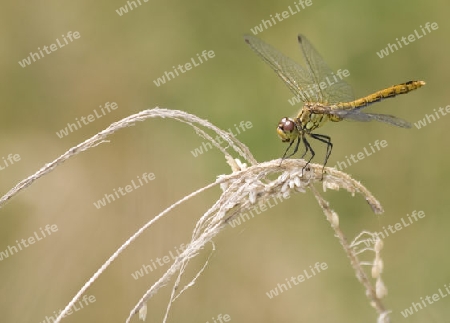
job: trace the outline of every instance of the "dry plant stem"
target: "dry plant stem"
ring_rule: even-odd
[[[228,175],[220,176],[217,182],[224,186],[225,190],[215,204],[199,219],[193,233],[191,241],[183,252],[175,260],[169,269],[151,286],[134,307],[126,321],[130,323],[132,318],[142,307],[146,306],[147,301],[155,295],[160,288],[167,285],[173,276],[178,272],[179,274],[172,290],[172,295],[169,301],[167,309],[169,309],[173,298],[174,291],[178,288],[179,278],[187,263],[198,254],[205,244],[213,239],[219,232],[225,228],[228,221],[244,212],[258,202],[262,203],[270,198],[294,188],[302,192],[307,188],[313,188],[312,183],[321,181],[322,175],[322,165],[312,164],[302,177],[302,169],[306,162],[302,160],[285,160],[280,168],[280,159],[255,165]],[[382,210],[381,205],[361,184],[344,173],[336,171],[325,174],[323,183],[324,187],[336,189],[343,188],[352,193],[359,192],[365,197],[374,211],[378,212]],[[268,176],[277,173],[282,173],[276,180],[269,180]],[[168,311],[163,321],[167,319]]]
[[[225,191],[211,208],[199,219],[192,235],[192,239],[184,251],[176,258],[174,262],[164,275],[150,287],[132,310],[126,322],[130,322],[132,318],[160,288],[164,287],[177,272],[181,275],[188,262],[199,253],[206,243],[210,242],[218,233],[226,227],[227,221],[250,208],[253,204],[267,200],[294,187],[300,191],[304,192],[306,188],[312,188],[312,183],[321,181],[322,175],[322,165],[311,163],[303,178],[302,169],[306,162],[302,160],[285,160],[280,168],[280,160],[274,160],[253,166],[231,174],[221,176],[213,183],[187,196],[174,204],[164,211],[138,231],[123,245],[119,249],[87,282],[66,307],[54,323],[59,323],[63,316],[95,280],[127,246],[158,219],[177,206],[205,190],[218,184],[226,186]],[[323,186],[334,189],[343,188],[352,193],[359,192],[365,197],[374,211],[383,210],[377,200],[359,183],[344,173],[337,171],[330,172],[324,175]],[[275,173],[282,173],[276,180],[267,180],[268,176]],[[173,289],[178,288],[178,278]],[[164,317],[167,318],[168,311]]]
[[[187,259],[187,261],[183,263],[182,267],[180,268],[178,276],[172,289],[170,300],[169,299],[168,303],[163,321],[163,323],[167,322],[168,317],[172,303],[186,290],[190,287],[193,286],[202,273],[206,268],[212,255],[215,250],[215,246],[213,242],[211,242],[213,247],[207,259],[204,264],[200,270],[192,280],[176,295],[175,294],[179,286],[181,279],[188,264],[190,259]]]
[[[211,242],[216,235],[227,226],[228,221],[248,210],[256,203],[263,203],[271,198],[290,193],[292,191],[305,192],[309,187],[325,213],[350,260],[359,280],[365,287],[369,298],[379,314],[379,322],[387,323],[389,320],[388,313],[377,296],[362,268],[336,221],[337,216],[329,207],[313,186],[314,182],[321,182],[324,189],[345,189],[353,195],[358,192],[363,195],[375,213],[383,213],[383,208],[365,187],[345,173],[326,167],[322,182],[322,165],[311,164],[303,171],[306,164],[305,160],[284,160],[280,166],[280,159],[258,164],[246,146],[230,134],[216,127],[207,121],[182,111],[155,108],[132,115],[112,124],[104,130],[76,146],[71,148],[59,157],[19,183],[0,199],[0,208],[10,199],[71,157],[105,142],[107,137],[120,129],[133,125],[137,122],[156,117],[174,119],[192,126],[199,135],[208,140],[223,152],[234,172],[229,175],[222,175],[214,182],[188,195],[169,207],[143,226],[120,247],[97,271],[78,292],[56,319],[54,323],[59,323],[68,311],[89,287],[120,254],[140,235],[153,224],[177,206],[206,190],[220,183],[223,192],[217,201],[198,221],[192,235],[191,241],[186,248],[174,261],[172,265],[163,276],[148,289],[131,312],[126,322],[130,322],[131,319],[161,287],[165,286],[174,275],[178,274],[167,309],[164,320],[168,317],[170,305],[184,290],[193,285],[206,266],[207,262],[196,276],[175,296],[182,275],[190,260],[197,256],[206,243]],[[250,167],[234,160],[227,147],[223,147],[198,125],[216,132]],[[270,175],[278,174],[277,179],[269,179]]]
[[[361,263],[358,259],[353,248],[349,244],[344,234],[340,228],[338,223],[334,222],[335,212],[330,209],[328,202],[324,200],[317,190],[311,185],[311,190],[316,198],[326,217],[335,233],[335,234],[347,255],[359,281],[366,289],[366,295],[371,302],[371,305],[375,308],[379,315],[379,322],[389,322],[389,316],[381,300],[377,296],[375,290],[363,269]]]
[[[55,323],[59,323],[63,317],[75,303],[91,285],[103,272],[129,245],[147,229],[157,221],[177,206],[188,200],[194,196],[218,184],[216,182],[208,185],[190,194],[177,202],[173,204],[144,225],[119,248],[97,271],[83,286],[59,315],[55,321]]]
[[[204,215],[198,222],[191,241],[180,255],[176,258],[174,262],[161,278],[152,285],[142,297],[130,313],[126,321],[128,323],[130,322],[132,318],[145,304],[150,298],[154,296],[161,287],[165,286],[176,273],[180,271],[180,276],[185,266],[191,258],[195,257],[203,246],[219,233],[226,225],[225,221],[222,220],[226,213],[226,196],[224,199],[225,192],[208,211]],[[212,220],[205,226],[199,224],[205,217],[211,217]],[[165,320],[169,314],[166,311]],[[232,185],[227,191],[231,190],[234,185]],[[215,183],[221,183],[218,179]],[[174,287],[177,287],[178,279]]]
[[[140,122],[150,118],[170,118],[187,123],[191,125],[198,124],[214,131],[220,136],[242,157],[252,164],[256,164],[256,161],[251,154],[246,146],[241,143],[229,133],[218,128],[209,122],[194,115],[182,111],[156,108],[139,112],[114,123],[102,131],[83,142],[71,148],[52,162],[46,164],[35,173],[21,181],[0,199],[0,209],[9,200],[21,191],[35,182],[36,180],[50,172],[70,158],[80,153],[107,141],[105,139],[112,134],[121,129],[126,127],[133,126],[136,122]],[[208,136],[204,131],[195,126],[194,127],[203,137]],[[226,154],[230,156],[228,152],[222,150]],[[219,145],[213,141],[213,144]]]

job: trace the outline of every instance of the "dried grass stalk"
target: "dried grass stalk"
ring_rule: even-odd
[[[360,261],[355,247],[360,243],[360,234],[350,245],[339,226],[339,217],[322,197],[314,186],[315,182],[322,183],[323,189],[345,189],[353,195],[357,193],[362,195],[376,214],[384,212],[381,205],[362,184],[342,172],[327,167],[322,179],[322,165],[310,164],[304,169],[306,162],[303,160],[285,159],[280,166],[280,159],[258,164],[247,147],[230,134],[216,127],[207,121],[182,111],[155,108],[135,114],[114,123],[99,133],[69,150],[59,157],[19,183],[0,199],[0,207],[21,191],[51,171],[71,157],[105,142],[107,137],[118,130],[144,120],[157,117],[174,119],[192,126],[199,135],[208,140],[223,153],[233,172],[228,175],[220,175],[216,181],[190,194],[173,204],[147,223],[125,242],[97,271],[82,287],[56,319],[55,323],[59,323],[68,311],[90,286],[117,257],[142,233],[174,208],[213,186],[220,185],[223,191],[220,197],[198,221],[193,231],[191,240],[187,247],[174,261],[170,268],[146,292],[131,311],[126,321],[130,323],[131,317],[138,313],[141,319],[145,319],[147,301],[153,296],[176,275],[171,295],[163,322],[166,322],[172,304],[184,290],[193,285],[206,266],[207,262],[191,282],[178,292],[180,280],[189,262],[193,258],[222,230],[226,227],[227,222],[247,211],[256,203],[263,203],[272,198],[294,192],[305,192],[309,189],[316,198],[333,230],[349,259],[358,280],[364,287],[371,304],[378,313],[378,323],[389,323],[389,312],[384,308],[381,299],[386,293],[386,289],[381,280],[382,264],[380,253],[382,243],[377,236],[375,246],[363,250],[375,252],[375,261],[369,263]],[[372,265],[372,277],[377,280],[374,286],[361,266],[368,264]],[[217,143],[207,131],[213,131],[228,143],[226,148]],[[229,146],[245,161],[234,159],[228,150]]]

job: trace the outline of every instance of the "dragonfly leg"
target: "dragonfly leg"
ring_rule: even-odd
[[[325,166],[326,165],[329,158],[330,157],[333,146],[332,142],[331,144],[331,139],[329,136],[318,134],[310,134],[311,137],[324,143],[327,144],[327,149],[323,167],[322,172],[322,180],[323,178],[323,174]]]
[[[286,158],[289,158],[297,153],[299,148],[301,137],[300,139],[300,135],[299,137],[298,135],[296,145],[292,154],[291,154]]]
[[[287,159],[294,155],[298,150],[300,142],[300,135],[297,139],[295,147],[293,153],[292,153],[287,156],[286,156],[289,150],[293,144],[294,144],[295,140],[291,142],[290,143],[288,147],[283,155],[281,160],[280,165],[281,166],[282,161],[285,159]]]
[[[305,136],[304,137],[303,135],[302,140],[306,148],[306,150],[304,154],[303,153],[302,158],[303,158],[309,150],[311,152],[311,156],[305,165],[302,169],[302,175],[303,177],[303,172],[305,168],[309,165],[312,159],[314,158],[315,154],[315,153],[311,146],[307,140]]]
[[[310,146],[309,147],[309,142],[308,145],[304,144],[305,146],[305,151],[300,158],[301,159],[303,159],[306,155],[309,150]]]

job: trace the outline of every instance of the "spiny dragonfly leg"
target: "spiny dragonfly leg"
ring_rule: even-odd
[[[311,146],[307,140],[305,136],[303,136],[302,139],[304,144],[306,148],[306,150],[304,154],[303,154],[301,158],[303,158],[309,150],[311,152],[311,156],[305,165],[302,169],[302,175],[303,177],[303,172],[305,168],[309,165],[311,160],[314,158],[315,154],[315,153]]]
[[[283,161],[283,160],[289,158],[295,154],[298,150],[300,142],[300,135],[297,139],[297,140],[293,153],[287,156],[286,156],[289,150],[294,143],[296,141],[294,140],[291,142],[290,143],[288,147],[283,155],[281,160],[280,165],[280,167]]]
[[[323,179],[323,174],[325,166],[326,165],[329,158],[330,157],[333,146],[332,142],[331,144],[331,139],[329,136],[318,134],[311,134],[310,133],[311,137],[324,143],[327,144],[327,149],[323,167],[322,170],[322,181]]]

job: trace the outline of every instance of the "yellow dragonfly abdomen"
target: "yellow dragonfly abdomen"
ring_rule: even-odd
[[[410,81],[408,82],[392,86],[362,98],[349,102],[343,102],[336,104],[336,108],[343,109],[352,109],[365,107],[373,103],[378,102],[384,99],[394,97],[401,94],[405,94],[409,92],[417,89],[425,85],[425,81]]]

